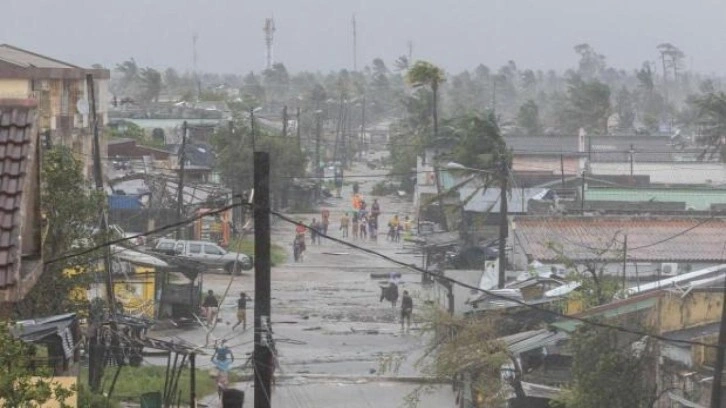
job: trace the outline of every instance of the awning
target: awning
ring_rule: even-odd
[[[518,355],[525,352],[534,350],[558,343],[569,338],[567,333],[560,331],[551,331],[544,329],[538,330],[521,333],[501,338],[507,345],[508,350],[514,355]]]
[[[11,330],[14,337],[27,342],[38,342],[52,335],[59,335],[67,329],[76,319],[76,313],[68,313],[64,314],[37,319],[30,319],[15,322]]]
[[[534,398],[547,399],[551,400],[555,399],[560,395],[561,389],[544,385],[525,382],[521,382],[522,389],[527,397]]]
[[[162,260],[154,256],[153,256],[117,245],[112,245],[111,247],[112,255],[118,259],[139,265],[146,266],[164,268],[169,267],[169,264]]]

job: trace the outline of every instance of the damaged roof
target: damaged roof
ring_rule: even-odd
[[[0,289],[14,285],[18,276],[16,272],[20,267],[21,253],[22,207],[22,198],[33,138],[34,127],[36,115],[34,102],[30,101],[20,101],[12,102],[0,100]]]
[[[0,44],[0,77],[9,78],[54,79],[84,79],[86,74],[92,74],[95,79],[110,79],[110,71],[106,69],[87,69],[62,61],[20,48],[7,44]]]
[[[627,235],[628,255],[629,262],[687,262],[722,263],[726,262],[726,253],[723,248],[723,232],[726,228],[726,219],[711,217],[666,217],[584,216],[572,217],[543,216],[517,217],[514,222],[516,226],[516,242],[523,248],[524,253],[541,262],[561,262],[563,258],[576,262],[621,262],[623,257],[624,239]]]

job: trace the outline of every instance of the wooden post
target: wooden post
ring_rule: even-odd
[[[499,260],[498,283],[498,288],[504,288],[506,280],[506,246],[508,234],[508,205],[507,198],[509,165],[507,159],[505,158],[502,166],[500,188],[500,212],[499,239],[498,252]]]
[[[97,115],[94,80],[92,74],[87,74],[86,79],[87,89],[89,101],[89,121],[93,134],[93,168],[96,190],[105,196],[102,172],[100,145],[100,140]],[[116,306],[112,271],[111,254],[111,245],[106,245],[103,251],[103,259],[105,272],[105,277],[106,295],[111,318],[110,325],[112,332],[112,344],[118,330],[116,322]],[[90,355],[95,356],[96,361],[89,362],[89,366],[93,365],[95,367],[94,374],[97,378],[91,379],[89,375],[89,382],[93,391],[98,391],[98,387],[103,373],[105,353],[101,352],[97,352]],[[100,213],[100,231],[104,241],[109,239],[108,234],[108,215],[105,210],[105,206],[102,206]],[[100,334],[96,332],[96,340]],[[100,350],[105,350],[102,346]]]
[[[269,171],[270,167],[269,156],[268,152],[254,152],[254,192],[255,255],[255,282],[254,327],[254,404],[255,408],[270,408],[272,371],[274,366],[273,355],[268,340],[271,306],[270,301],[271,291],[270,273],[271,269],[270,234]]]
[[[714,367],[714,375],[711,394],[711,408],[721,408],[722,378],[725,354],[724,343],[726,343],[726,281],[724,285],[722,304],[722,311],[719,335],[718,338],[717,355]]]
[[[195,360],[196,354],[191,352],[190,357],[190,408],[196,408],[196,369]]]
[[[182,127],[182,141],[179,153],[179,174],[177,190],[177,222],[181,222],[184,217],[184,181],[185,171],[186,153],[185,155],[186,147],[187,132],[188,126],[185,120]],[[176,231],[176,237],[178,241],[184,238],[184,234],[183,232],[184,226],[179,226]]]
[[[296,112],[296,130],[297,146],[299,151],[301,148],[301,124],[300,119],[301,111],[300,113],[300,108],[298,105]]]

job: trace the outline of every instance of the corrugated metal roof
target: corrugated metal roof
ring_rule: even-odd
[[[476,189],[471,187],[464,187],[460,189],[460,196],[463,200],[473,194],[472,198],[464,207],[464,211],[484,213],[486,212],[499,213],[499,204],[501,192],[498,188],[489,188],[480,192],[476,192]],[[527,213],[529,199],[542,199],[550,189],[540,188],[526,188],[524,189],[512,189],[507,196],[508,211],[511,213]]]
[[[508,349],[512,354],[516,355],[558,343],[569,338],[568,333],[561,331],[551,331],[544,329],[536,332],[527,337],[519,338],[514,341],[507,342]]]
[[[164,261],[154,256],[130,249],[125,248],[114,244],[111,248],[113,256],[117,258],[134,264],[155,267],[168,267],[169,265]]]
[[[578,154],[578,136],[503,136],[508,149],[512,149],[515,154],[560,155],[560,154],[569,155]]]
[[[686,209],[690,209],[699,211],[710,210],[712,204],[726,204],[726,189],[712,189],[704,188],[700,189],[644,188],[637,189],[619,188],[589,188],[586,192],[586,199],[597,201],[616,201],[639,202],[677,202],[686,204]]]
[[[78,69],[77,66],[47,57],[6,44],[0,44],[0,59],[8,63],[24,68],[34,67],[39,68],[55,68]]]
[[[0,288],[5,288],[14,284],[20,267],[21,247],[20,237],[22,225],[22,196],[25,184],[27,168],[30,158],[36,114],[34,107],[14,105],[0,106]]]
[[[726,262],[723,239],[726,228],[726,219],[718,218],[676,217],[624,217],[620,216],[576,217],[539,216],[535,217],[520,216],[515,219],[517,242],[523,248],[524,252],[540,262],[561,262],[563,257],[576,262],[590,261],[607,262],[621,262],[623,255],[622,251],[625,234],[628,241],[628,259],[632,262],[709,262],[719,263]]]

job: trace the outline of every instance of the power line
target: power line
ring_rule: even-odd
[[[44,262],[45,265],[54,263],[80,256],[85,255],[112,245],[120,244],[127,241],[155,234],[179,227],[189,223],[203,218],[212,215],[218,214],[240,206],[251,206],[251,204],[245,203],[235,203],[213,210],[208,211],[190,218],[173,223],[165,225],[155,229],[147,231],[143,233],[133,235],[128,237],[124,237],[105,242],[90,248],[58,257]]]
[[[569,316],[556,311],[547,309],[513,298],[509,297],[465,283],[444,275],[437,275],[437,278],[468,289],[480,292],[497,299],[512,302],[524,307],[537,311],[553,315],[565,319],[577,321],[584,324],[614,330],[621,332],[654,338],[661,341],[701,346],[713,348],[726,347],[726,344],[709,344],[704,342],[689,340],[681,340],[669,338],[665,336],[596,321],[576,316]],[[315,231],[318,235],[337,243],[369,254],[383,259],[399,266],[425,274],[431,274],[431,272],[427,271],[412,264],[408,264],[376,251],[324,234],[320,231]],[[285,221],[294,225],[309,227],[277,211],[271,210],[272,214]]]

